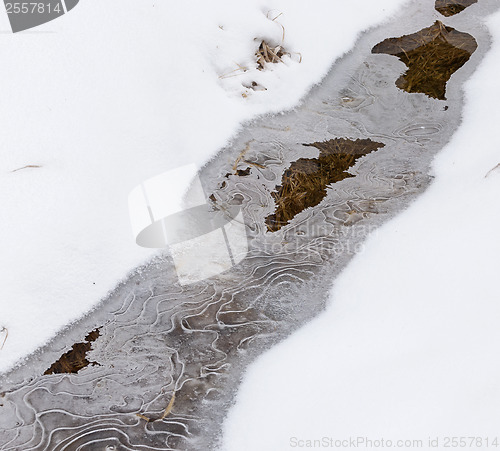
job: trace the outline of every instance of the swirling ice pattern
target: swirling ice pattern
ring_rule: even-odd
[[[266,117],[250,125],[202,171],[202,182],[221,204],[241,204],[247,222],[251,251],[242,263],[218,277],[183,288],[177,283],[172,263],[167,257],[156,260],[139,271],[120,287],[95,311],[7,376],[0,395],[0,450],[88,451],[93,450],[187,450],[215,449],[221,424],[238,386],[242,371],[255,357],[319,313],[324,308],[331,281],[355,253],[361,250],[365,236],[412,201],[429,184],[428,167],[433,156],[449,139],[459,121],[461,101],[450,102],[446,112],[442,102],[398,90],[393,83],[401,69],[397,62],[369,54],[372,46],[392,33],[391,28],[373,30],[359,41],[355,52],[343,58],[297,110],[283,115]],[[317,157],[318,150],[301,144],[336,138],[367,138],[384,143],[385,148],[361,158],[351,171],[355,175],[330,187],[326,198],[317,206],[300,213],[277,233],[267,233],[264,218],[273,212],[274,206],[270,192],[275,189],[285,168],[295,159]],[[55,359],[97,326],[101,333],[88,357],[100,366],[90,366],[75,374],[41,375]],[[251,167],[250,175],[224,178],[243,149],[248,148],[240,168]],[[479,26],[469,30],[486,50],[488,38]],[[450,93],[458,92],[466,74],[448,86]],[[175,392],[172,410],[161,419]],[[407,18],[413,18],[415,11],[407,10]]]

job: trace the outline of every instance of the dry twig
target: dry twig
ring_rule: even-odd
[[[493,172],[498,169],[500,169],[500,163],[498,164],[489,171],[488,172],[485,176],[485,178],[487,177]]]
[[[8,337],[8,329],[6,327],[2,327],[0,330],[0,334],[4,334],[5,332],[5,335],[2,342],[0,346],[0,350],[2,350]]]
[[[27,165],[22,167],[11,171],[13,173],[24,169],[31,168],[40,168],[43,166],[37,165]]]

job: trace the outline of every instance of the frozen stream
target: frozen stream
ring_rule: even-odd
[[[499,7],[494,0],[483,0],[453,17],[444,18],[434,10],[434,1],[415,1],[389,24],[361,36],[353,52],[337,62],[321,85],[311,91],[301,106],[289,113],[261,118],[250,124],[200,173],[206,191],[212,193],[220,205],[241,205],[248,226],[250,253],[242,263],[220,276],[184,288],[178,284],[170,259],[154,261],[121,286],[92,313],[29,358],[25,364],[2,377],[0,392],[0,450],[189,450],[216,449],[222,421],[233,399],[245,367],[262,352],[323,311],[333,279],[362,247],[365,236],[404,208],[430,184],[429,165],[435,154],[446,144],[460,123],[462,83],[471,75],[489,48],[489,37],[480,19]],[[453,74],[446,87],[446,101],[415,93],[410,94],[396,87],[396,81],[407,68],[399,59],[388,54],[371,54],[371,48],[388,38],[407,35],[433,25],[436,20],[474,37],[479,45],[466,64]],[[272,193],[281,182],[283,172],[296,160],[318,158],[319,149],[309,144],[338,139],[369,139],[384,146],[360,158],[349,171],[353,175],[333,184],[319,204],[296,215],[289,224],[272,233],[268,231],[266,220],[275,210]],[[91,363],[76,374],[43,374],[63,354],[98,328],[87,357]],[[244,151],[238,167],[245,174],[226,177]]]

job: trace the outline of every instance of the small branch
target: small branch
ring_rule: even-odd
[[[5,336],[1,344],[0,349],[1,350],[2,350],[8,337],[8,329],[6,327],[2,327],[2,329],[0,329],[0,333],[5,333]]]
[[[499,163],[486,174],[485,177],[486,178],[494,171],[498,169],[500,169],[500,163]]]
[[[43,166],[35,165],[27,165],[22,167],[11,171],[13,173],[24,169],[31,168],[40,168]]]

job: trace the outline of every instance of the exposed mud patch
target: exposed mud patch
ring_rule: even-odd
[[[91,343],[95,341],[100,335],[99,327],[91,332],[85,337],[85,341],[82,343],[77,343],[73,345],[71,350],[62,355],[57,361],[53,363],[49,369],[45,371],[44,375],[67,373],[75,373],[91,364],[94,365],[99,365],[98,363],[89,361],[86,357],[87,353],[91,350]]]
[[[236,169],[234,172],[234,174],[232,173],[228,173],[224,176],[228,179],[231,175],[236,175],[242,177],[249,176],[250,174],[251,169],[252,168],[248,167],[244,169]]]
[[[477,3],[478,0],[436,0],[435,9],[443,15],[447,17],[452,16],[459,13],[465,9],[473,4]]]
[[[312,146],[320,150],[319,158],[315,159],[308,159],[302,158],[292,163],[283,175],[281,185],[276,187],[276,191],[271,193],[276,203],[276,212],[265,219],[269,231],[274,232],[280,229],[299,213],[307,208],[316,206],[323,200],[327,193],[328,185],[355,176],[346,171],[356,163],[359,158],[379,149],[385,145],[368,139],[351,140],[339,138],[326,141],[303,145]]]
[[[396,38],[389,38],[378,44],[372,49],[372,53],[379,53],[392,55],[398,57],[409,69],[396,81],[396,85],[401,89],[410,93],[423,93],[433,98],[445,100],[446,85],[452,74],[465,64],[477,47],[477,43],[473,36],[458,31],[450,27],[445,26],[442,22],[436,20],[435,24],[416,33]]]

